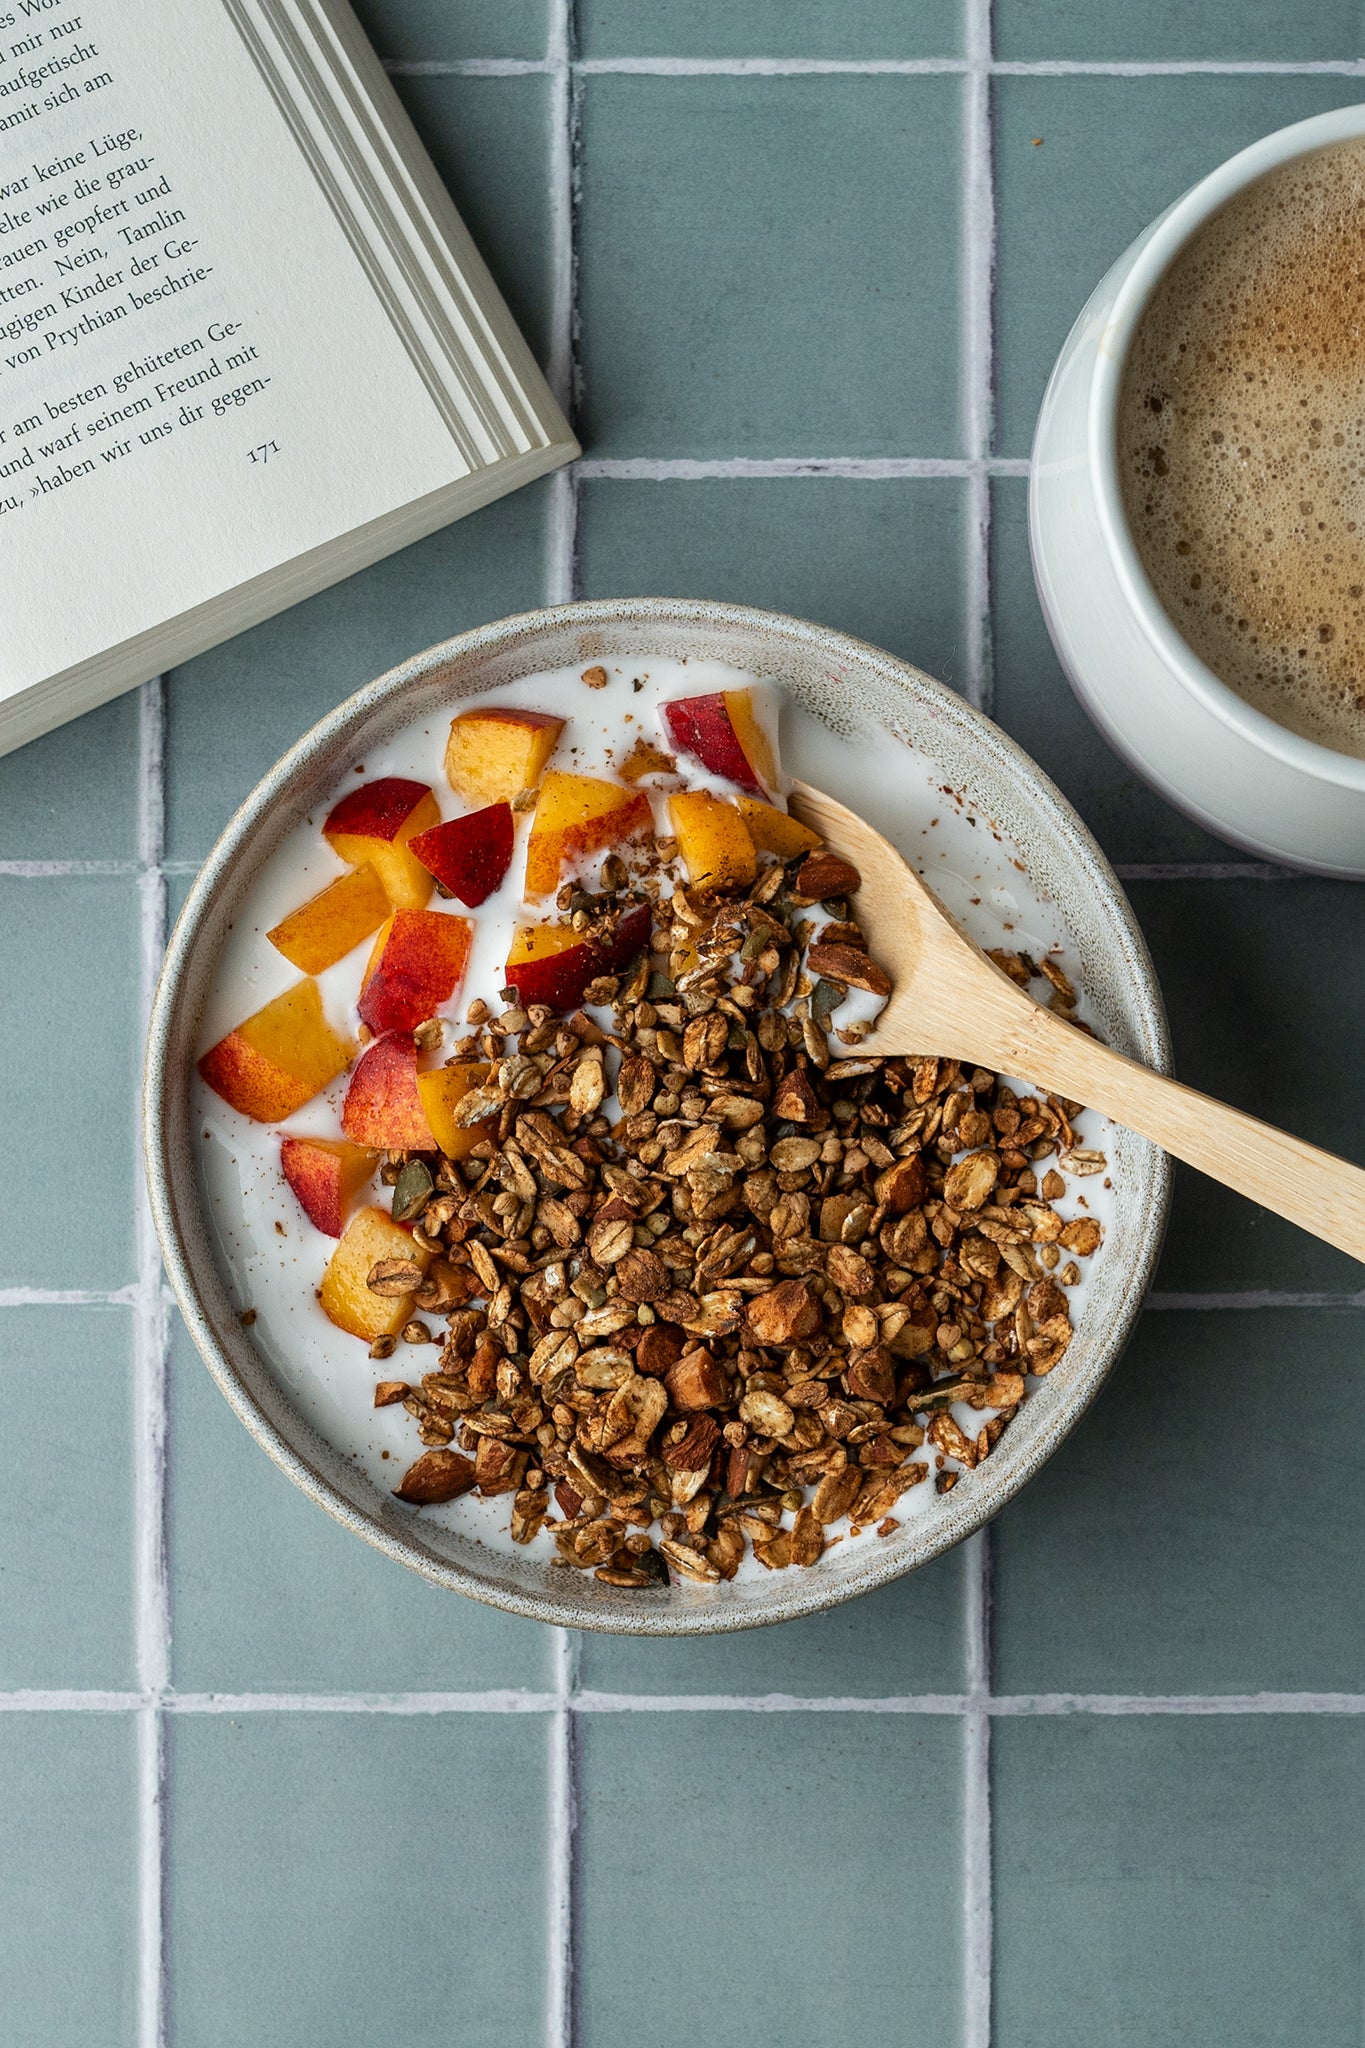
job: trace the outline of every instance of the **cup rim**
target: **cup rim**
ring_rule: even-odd
[[[1170,206],[1140,241],[1106,315],[1090,389],[1087,450],[1100,532],[1129,609],[1172,676],[1226,727],[1298,772],[1365,793],[1365,761],[1290,731],[1246,702],[1197,655],[1168,615],[1142,562],[1124,510],[1118,476],[1117,435],[1119,397],[1135,333],[1161,279],[1192,238],[1221,207],[1269,171],[1331,144],[1365,136],[1365,101],[1335,109],[1272,132],[1226,160]]]

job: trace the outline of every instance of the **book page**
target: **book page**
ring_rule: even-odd
[[[0,0],[0,700],[466,475],[469,469],[220,0]]]

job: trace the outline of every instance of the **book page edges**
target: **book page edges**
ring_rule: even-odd
[[[559,407],[388,78],[346,0],[222,0],[274,94],[313,178],[329,199],[394,327],[471,466],[521,453],[538,438],[557,441],[569,433]]]
[[[38,683],[0,703],[0,755],[11,752],[64,723],[173,668],[574,459],[581,452],[560,421],[562,438],[476,471],[435,492],[357,528],[102,653]]]

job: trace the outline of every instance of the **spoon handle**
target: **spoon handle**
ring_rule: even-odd
[[[1162,1146],[1166,1151],[1365,1264],[1365,1170],[1151,1070],[1098,1043],[1048,1011],[1035,1006],[1010,1027],[1007,1042],[997,1044],[991,1065],[1095,1108]]]

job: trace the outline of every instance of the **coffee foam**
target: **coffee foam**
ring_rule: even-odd
[[[1118,452],[1126,511],[1138,550],[1163,606],[1198,656],[1245,700],[1289,730],[1365,759],[1365,142],[1339,145],[1282,166],[1236,197],[1200,231],[1162,280],[1134,338],[1119,403]]]

